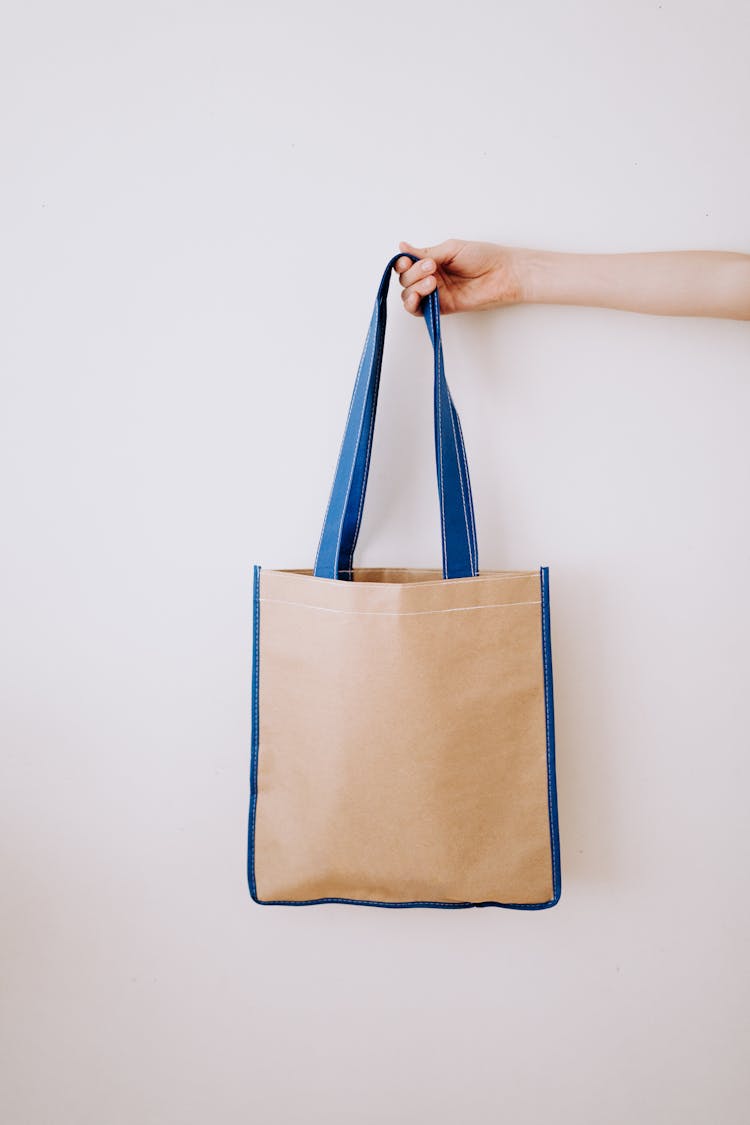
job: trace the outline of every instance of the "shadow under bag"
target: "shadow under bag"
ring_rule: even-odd
[[[387,907],[504,907],[536,910],[556,905],[561,891],[555,762],[548,567],[515,571],[479,571],[471,486],[460,421],[444,374],[438,290],[422,300],[422,311],[434,352],[434,408],[436,463],[442,538],[442,569],[354,567],[353,558],[362,516],[381,371],[389,281],[393,265],[401,253],[389,261],[380,284],[358,372],[313,569],[253,569],[252,734],[247,878],[252,899],[261,904],[304,905],[332,902]]]

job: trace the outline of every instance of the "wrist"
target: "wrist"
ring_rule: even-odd
[[[535,257],[538,252],[522,247],[513,247],[505,245],[495,245],[487,278],[489,286],[486,302],[479,307],[491,308],[524,303],[535,299],[532,294],[536,279]]]
[[[560,264],[558,260],[562,255],[546,251],[523,247],[515,252],[516,262],[515,266],[520,303],[543,303],[552,301],[557,288],[555,282],[559,282]]]

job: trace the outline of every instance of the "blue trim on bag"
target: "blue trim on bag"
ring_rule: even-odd
[[[258,791],[259,709],[260,568],[257,564],[253,570],[253,657],[251,758],[250,781],[250,810],[248,832],[248,882],[252,900],[262,905],[301,906],[335,903],[396,909],[420,907],[444,909],[456,909],[494,907],[523,910],[538,910],[553,907],[559,901],[561,893],[561,873],[555,753],[554,712],[549,597],[549,567],[540,567],[542,636],[548,789],[548,799],[553,885],[553,898],[541,903],[522,904],[491,901],[454,903],[422,901],[388,902],[331,897],[308,900],[263,900],[258,897],[255,876],[255,828]]]
[[[549,567],[540,567],[542,598],[542,628],[545,699],[545,712],[547,731],[547,756],[548,796],[553,882],[553,898],[545,905],[554,906],[559,901],[561,893],[561,870],[555,748],[554,705],[551,642],[549,588]]]
[[[255,852],[254,848],[257,793],[259,734],[259,647],[260,613],[260,565],[255,565],[253,571],[253,613],[252,682],[251,743],[250,788],[250,807],[248,831],[248,883],[252,899],[259,904],[255,876]]]

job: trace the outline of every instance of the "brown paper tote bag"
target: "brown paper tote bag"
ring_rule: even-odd
[[[436,467],[442,539],[442,571],[418,568],[356,568],[353,562],[365,495],[382,360],[389,279],[397,255],[387,265],[378,292],[354,388],[313,569],[265,569],[256,564],[253,573],[252,735],[247,877],[252,898],[261,904],[294,905],[341,903],[387,907],[504,907],[536,910],[557,904],[561,888],[555,763],[548,570],[479,571],[472,495],[461,427],[444,372],[437,290],[421,303],[433,350]]]

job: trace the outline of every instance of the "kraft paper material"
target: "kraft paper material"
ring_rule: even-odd
[[[329,898],[386,903],[457,903],[542,904],[554,897],[542,621],[542,589],[540,571],[487,571],[476,577],[445,580],[437,569],[356,568],[351,582],[315,577],[311,570],[260,569],[257,632],[257,763],[252,876],[259,902],[298,902]]]

